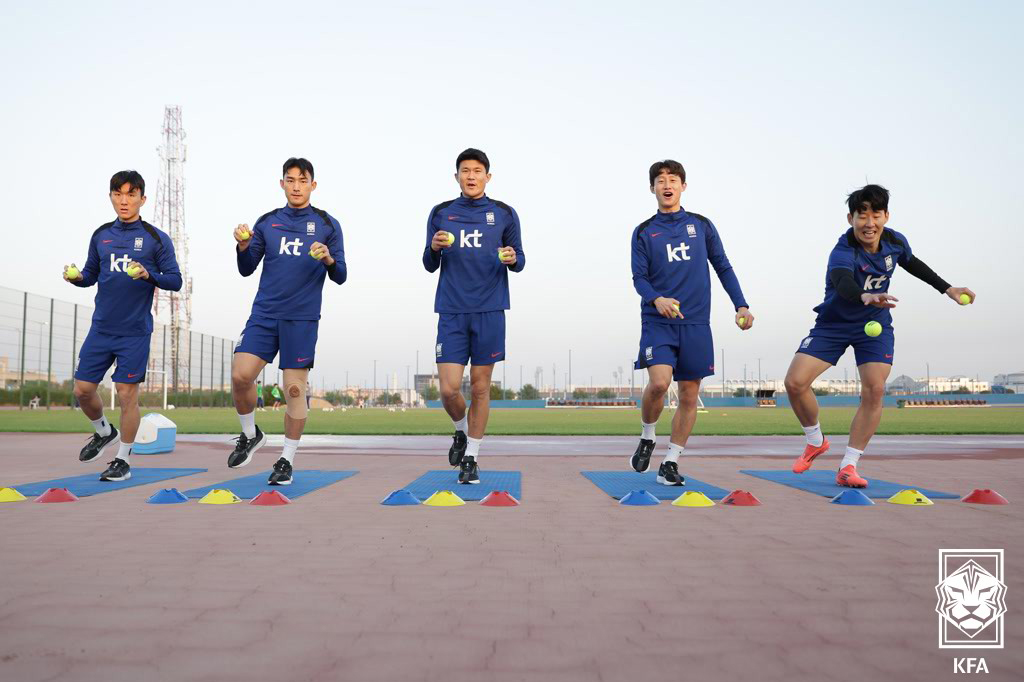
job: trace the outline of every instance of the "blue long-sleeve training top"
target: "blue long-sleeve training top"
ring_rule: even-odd
[[[441,203],[433,208],[428,219],[426,234],[426,245],[422,257],[424,266],[429,273],[441,269],[435,296],[435,313],[468,313],[507,310],[510,306],[508,271],[521,272],[525,266],[525,256],[522,245],[520,223],[517,213],[508,205],[485,196],[478,199],[469,199],[461,195],[458,199]],[[455,234],[455,241],[452,246],[435,253],[430,246],[435,232],[443,230]],[[508,246],[515,250],[517,259],[515,265],[504,265],[498,259],[498,248]]]
[[[674,213],[658,213],[638,226],[632,233],[632,271],[634,287],[641,297],[642,319],[654,319],[661,322],[677,324],[710,324],[711,291],[708,265],[709,261],[736,309],[747,306],[739,282],[727,257],[720,237],[712,222],[703,216],[681,210]],[[652,301],[661,296],[678,300],[683,318],[666,318],[659,314]]]
[[[152,304],[155,287],[176,292],[182,288],[182,279],[171,239],[167,234],[140,219],[130,223],[123,223],[119,219],[99,227],[90,238],[87,260],[81,271],[82,279],[72,283],[83,288],[98,284],[92,326],[97,331],[116,336],[149,336],[153,330]],[[125,272],[131,261],[139,262],[149,272],[149,279],[134,279]]]
[[[818,314],[816,323],[844,325],[858,327],[873,319],[884,326],[892,325],[892,317],[889,309],[863,304],[862,300],[850,301],[841,296],[831,277],[833,270],[842,269],[851,271],[858,287],[862,292],[876,294],[887,293],[897,265],[905,267],[914,257],[908,241],[904,235],[889,228],[884,228],[879,243],[879,251],[873,254],[866,251],[854,237],[853,229],[849,228],[839,239],[830,253],[826,273],[825,294],[823,302],[813,309]]]
[[[339,222],[324,211],[311,206],[298,210],[287,206],[270,212],[260,217],[252,228],[253,234],[249,247],[243,251],[236,248],[238,269],[241,275],[246,277],[253,274],[262,259],[263,267],[257,293],[252,305],[252,314],[262,318],[293,320],[318,320],[321,315],[322,293],[325,276],[340,285],[346,281],[347,276],[342,231]],[[309,255],[310,248],[315,241],[326,245],[335,263],[328,267]]]

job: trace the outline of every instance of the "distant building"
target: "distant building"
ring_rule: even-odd
[[[1012,391],[1018,394],[1024,393],[1024,372],[1017,372],[1013,373],[996,375],[992,380],[994,393],[997,387],[1003,389],[997,392],[1005,392]]]

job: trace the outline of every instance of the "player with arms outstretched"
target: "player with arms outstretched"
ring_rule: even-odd
[[[801,342],[785,377],[785,387],[792,407],[805,433],[807,445],[792,467],[794,473],[802,473],[809,469],[815,459],[829,449],[829,441],[823,436],[818,419],[819,407],[811,386],[815,379],[838,362],[849,346],[853,347],[862,386],[860,405],[851,424],[848,444],[836,477],[837,485],[858,488],[866,488],[869,482],[857,473],[857,463],[880,423],[886,382],[891,370],[894,352],[894,336],[890,311],[898,300],[887,292],[897,265],[960,304],[974,303],[975,294],[968,288],[951,286],[913,254],[906,236],[887,227],[889,191],[878,185],[868,185],[851,193],[847,199],[849,229],[839,238],[829,257],[823,302],[813,309],[817,314],[815,325]],[[882,330],[873,338],[866,333],[866,324],[876,321]]]
[[[458,198],[435,206],[429,216],[422,260],[427,272],[440,271],[433,309],[439,316],[435,350],[442,402],[453,423],[455,432],[448,456],[450,466],[460,466],[459,483],[479,484],[478,457],[489,414],[490,388],[494,363],[505,360],[505,312],[510,306],[508,272],[522,272],[525,265],[518,214],[511,207],[486,195],[485,188],[491,177],[488,157],[481,150],[467,149],[457,156],[455,178],[462,192]],[[470,361],[471,403],[468,411],[460,389],[465,368]]]
[[[255,422],[257,399],[256,379],[267,364],[279,355],[279,366],[283,373],[285,407],[283,450],[267,482],[274,485],[287,485],[292,482],[294,460],[308,414],[306,398],[309,370],[313,367],[321,309],[323,285],[326,278],[340,285],[348,278],[340,223],[326,212],[311,205],[310,196],[316,185],[312,163],[303,158],[290,158],[283,164],[283,177],[280,182],[288,204],[259,217],[251,230],[245,223],[234,229],[238,270],[244,278],[253,274],[262,259],[263,268],[250,316],[235,348],[232,365],[232,392],[242,431],[228,460],[228,467],[244,467],[267,440]],[[277,402],[279,394],[276,383],[272,392]]]
[[[666,160],[654,163],[649,170],[650,190],[657,200],[658,212],[633,230],[631,240],[633,284],[641,299],[641,329],[640,348],[635,369],[648,369],[649,381],[642,398],[642,436],[630,463],[635,472],[647,472],[656,443],[655,429],[664,405],[664,398],[673,380],[678,382],[679,403],[673,418],[668,452],[660,466],[656,480],[662,485],[679,486],[686,484],[677,464],[696,420],[699,387],[703,378],[714,374],[714,351],[710,325],[711,293],[709,261],[734,305],[736,325],[743,330],[750,330],[754,321],[716,227],[705,216],[685,211],[681,205],[681,194],[687,188],[685,168],[678,161]]]
[[[137,171],[127,170],[114,174],[109,183],[109,194],[117,219],[98,228],[90,239],[87,262],[80,272],[74,264],[65,267],[63,279],[78,287],[97,285],[96,306],[89,332],[81,347],[75,376],[74,393],[84,413],[94,425],[95,433],[79,454],[80,462],[92,462],[108,448],[118,447],[117,454],[99,478],[104,481],[122,481],[130,478],[130,456],[139,425],[138,389],[146,374],[153,328],[152,305],[155,288],[173,291],[181,290],[182,280],[170,236],[140,218],[140,211],[146,200],[144,179]],[[120,431],[106,420],[97,387],[116,360],[116,367],[112,377],[121,410]]]

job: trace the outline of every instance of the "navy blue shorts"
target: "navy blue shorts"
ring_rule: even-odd
[[[150,335],[138,336],[117,336],[107,334],[91,329],[80,348],[75,378],[79,380],[99,384],[111,366],[116,362],[116,367],[112,377],[115,383],[141,383],[145,377],[150,349]]]
[[[467,365],[471,358],[473,366],[493,364],[505,359],[505,316],[503,311],[455,314],[451,313],[440,313],[435,350],[437,363],[451,363]]]
[[[638,359],[634,365],[635,369],[642,369],[655,365],[668,365],[673,367],[673,379],[677,381],[688,380],[697,380],[715,374],[713,341],[710,325],[698,324],[674,324],[643,320]]]
[[[882,333],[876,337],[871,337],[864,333],[863,326],[816,326],[810,330],[809,335],[803,339],[797,351],[820,359],[832,365],[836,365],[849,346],[853,347],[857,366],[873,361],[892,365],[894,350],[894,333],[891,326],[883,326]]]
[[[251,316],[236,345],[234,352],[243,352],[258,356],[269,364],[280,352],[279,369],[308,369],[314,366],[315,349],[318,335],[318,320],[280,320]]]

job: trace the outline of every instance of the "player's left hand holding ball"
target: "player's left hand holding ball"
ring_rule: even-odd
[[[951,287],[945,291],[946,295],[961,305],[968,305],[973,304],[975,297],[974,292],[965,287]]]
[[[736,311],[735,322],[740,329],[745,331],[750,329],[753,325],[754,317],[750,312],[749,309],[741,307]]]
[[[145,267],[136,261],[131,261],[125,270],[126,273],[135,280],[142,279],[149,280],[149,274]]]
[[[312,257],[320,261],[325,265],[329,266],[334,264],[335,260],[331,256],[327,246],[319,242],[315,242],[311,245],[309,253]]]
[[[78,281],[84,278],[80,271],[74,263],[70,265],[65,265],[63,276],[64,280],[70,282]]]
[[[499,260],[503,265],[514,265],[517,261],[517,256],[514,248],[510,246],[500,247],[498,252]]]

